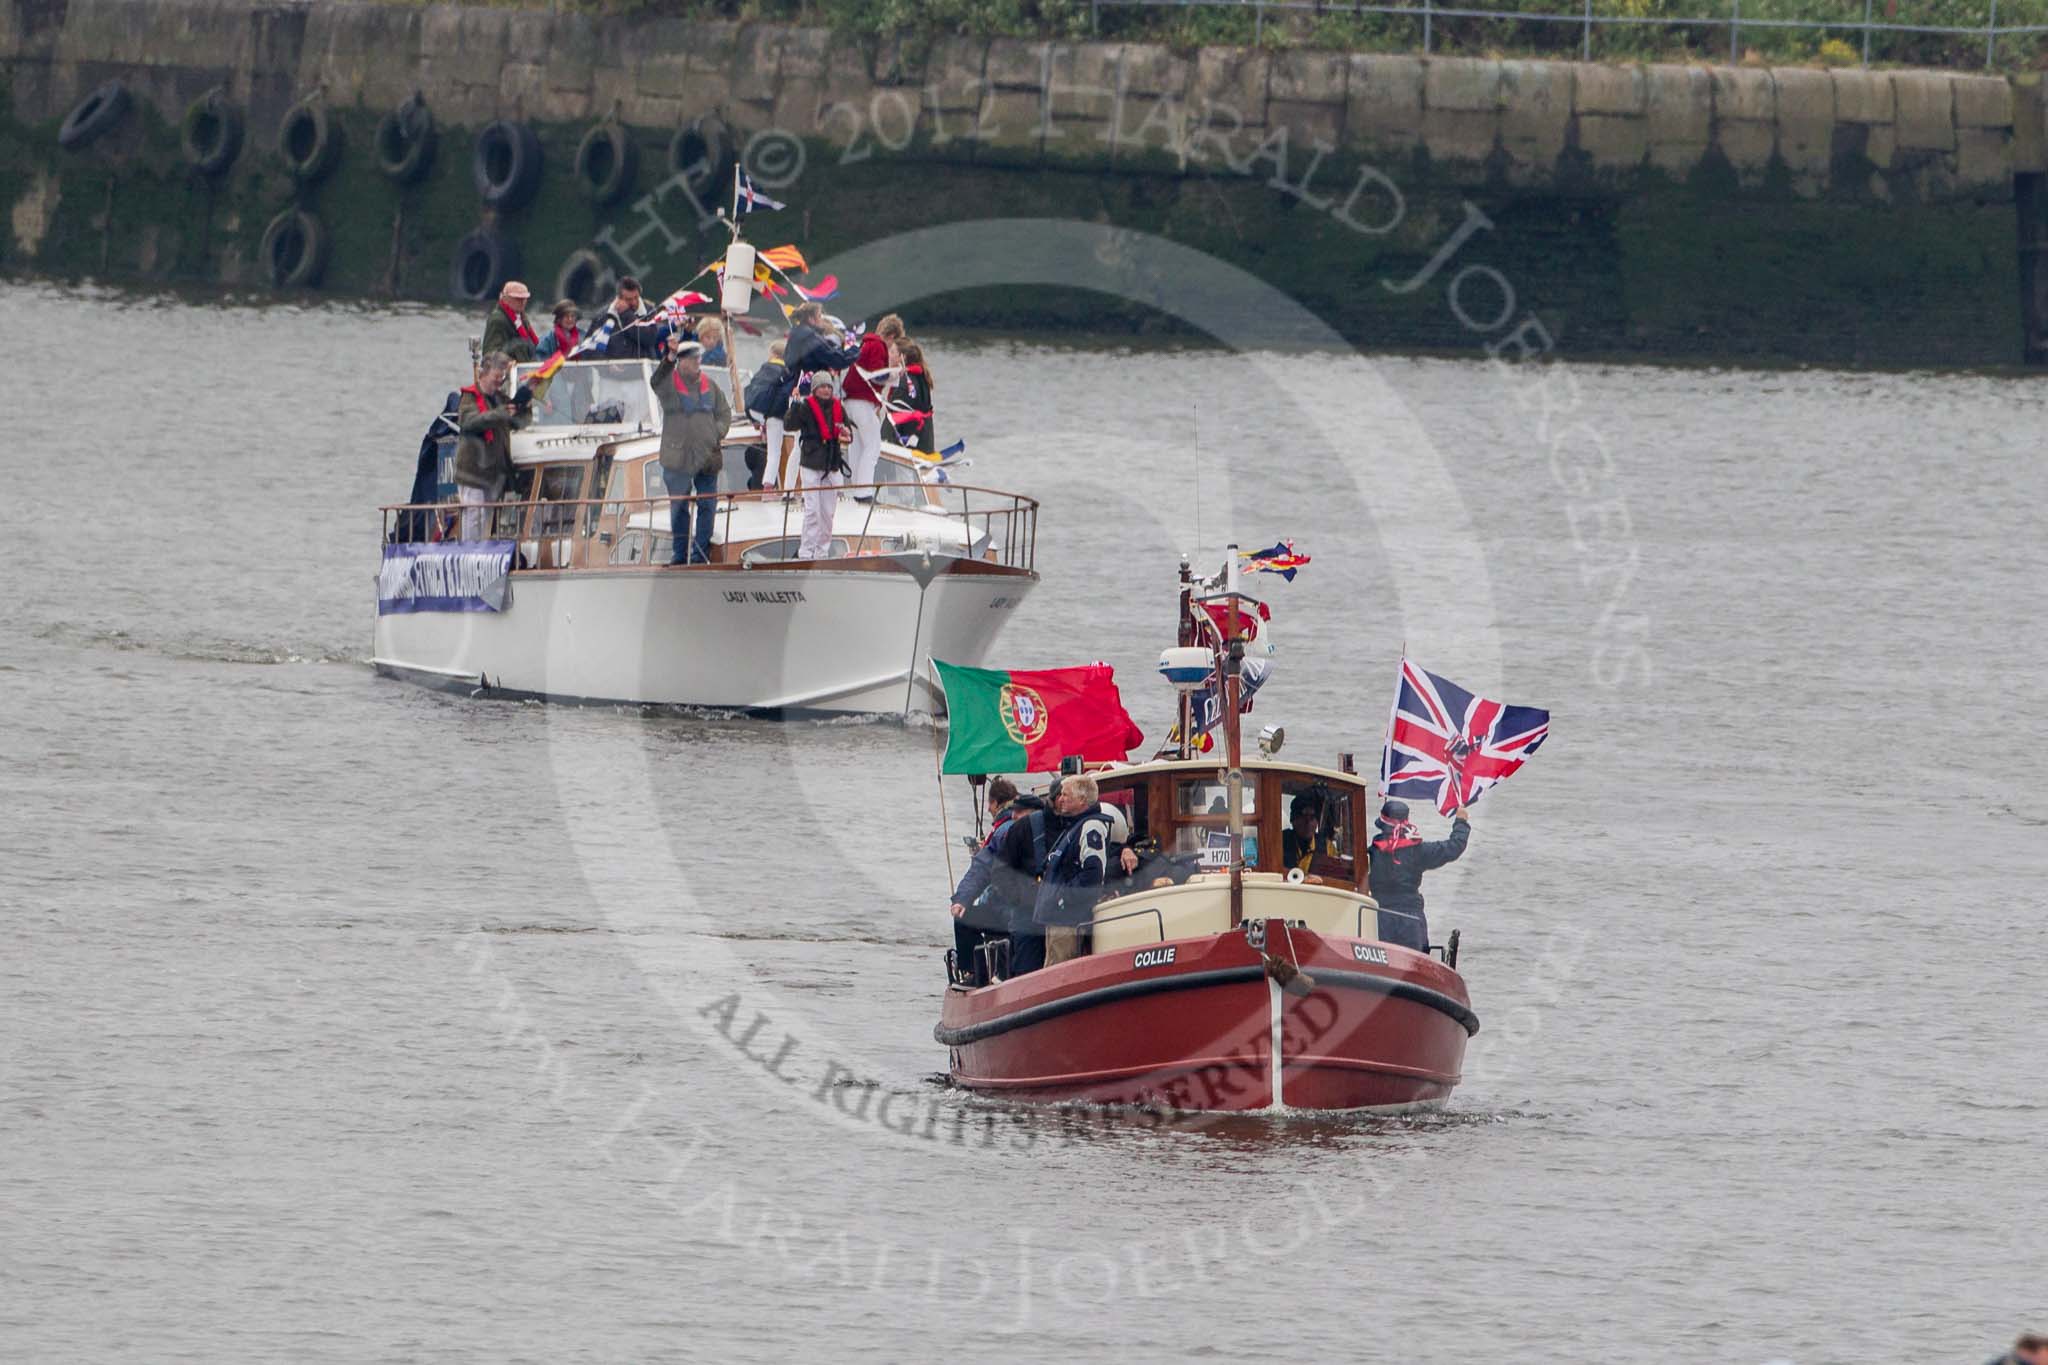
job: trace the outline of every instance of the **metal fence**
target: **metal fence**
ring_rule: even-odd
[[[1730,62],[1740,61],[1742,32],[1800,30],[1861,35],[1861,63],[1870,65],[1872,35],[1889,34],[1983,40],[1984,67],[1994,66],[1999,37],[2048,34],[2048,23],[1998,24],[1999,0],[1990,0],[1984,25],[1894,23],[1880,17],[1876,0],[1862,0],[1862,18],[1815,16],[1784,18],[1754,14],[1745,19],[1741,0],[1729,0],[1726,13],[1682,15],[1637,15],[1596,13],[1593,0],[1585,0],[1577,12],[1448,6],[1425,0],[1405,4],[1351,3],[1347,0],[1090,0],[1091,21],[1099,32],[1101,10],[1115,8],[1166,8],[1250,11],[1253,17],[1255,42],[1263,43],[1267,13],[1305,13],[1320,17],[1375,15],[1405,18],[1418,22],[1423,53],[1436,49],[1438,21],[1456,19],[1577,26],[1581,31],[1581,56],[1590,61],[1596,28],[1636,29],[1727,30]]]

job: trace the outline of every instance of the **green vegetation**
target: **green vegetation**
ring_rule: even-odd
[[[1989,27],[2048,26],[2048,0],[1590,0],[1442,0],[1449,8],[1551,15],[1558,19],[1444,17],[1419,0],[1377,0],[1401,12],[1369,13],[1339,1],[1292,0],[1298,8],[1266,7],[1251,1],[1090,5],[1090,0],[471,0],[527,8],[575,9],[626,16],[721,19],[816,24],[869,43],[893,39],[920,46],[943,36],[1082,38],[1162,42],[1178,48],[1219,45],[1409,53],[1427,49],[1451,54],[1580,57],[1588,50],[1583,15],[1628,21],[1592,27],[1590,53],[1596,61],[1757,61],[1771,64],[1888,65],[1985,69],[2013,72],[2048,67],[2048,33],[1989,34]],[[1850,27],[1866,21],[1956,31],[1869,34]],[[1739,32],[1729,21],[1739,11]]]

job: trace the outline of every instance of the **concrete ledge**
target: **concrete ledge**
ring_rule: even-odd
[[[1902,149],[1953,151],[1955,147],[1954,103],[1951,77],[1944,73],[1920,72],[1896,72],[1891,77],[1897,109],[1895,124],[1898,146]]]
[[[659,132],[714,111],[742,130],[779,126],[803,135],[868,117],[882,91],[899,90],[919,130],[904,155],[972,156],[995,163],[1269,178],[1254,153],[1300,165],[1320,147],[1398,169],[1423,152],[1431,174],[1453,184],[1539,186],[1569,175],[1733,175],[1740,189],[1789,185],[1795,194],[1978,196],[2008,192],[2013,170],[2048,171],[2048,105],[2040,79],[1935,72],[1594,64],[1212,48],[1186,54],[1153,44],[950,38],[923,49],[892,40],[864,50],[818,30],[726,21],[638,20],[460,5],[303,4],[286,7],[257,0],[0,0],[0,48],[18,116],[35,123],[61,117],[96,79],[125,70],[137,95],[174,120],[192,94],[218,82],[250,102],[250,137],[266,140],[285,103],[317,87],[337,106],[384,111],[418,88],[451,130],[504,116],[574,124],[609,113]]]

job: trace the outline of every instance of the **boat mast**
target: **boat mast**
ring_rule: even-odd
[[[1243,803],[1244,777],[1242,763],[1240,711],[1241,691],[1241,668],[1244,652],[1238,605],[1240,575],[1237,545],[1233,542],[1226,547],[1225,598],[1229,612],[1223,660],[1223,700],[1227,766],[1225,780],[1229,819],[1230,899],[1230,923],[1234,928],[1243,922],[1243,842],[1244,834]]]
[[[719,289],[720,317],[723,325],[728,369],[731,386],[732,405],[735,422],[744,415],[744,399],[737,359],[737,332],[731,315],[725,310],[722,271],[717,282]],[[729,219],[731,231],[725,259],[730,260],[731,246],[740,240],[740,218],[738,203],[741,168],[735,164],[731,210]]]
[[[1192,576],[1189,558],[1183,554],[1179,565],[1180,585],[1180,605],[1177,644],[1183,648],[1200,644],[1193,619]],[[1178,710],[1178,744],[1175,756],[1182,761],[1192,757],[1192,694],[1184,690],[1179,693]]]

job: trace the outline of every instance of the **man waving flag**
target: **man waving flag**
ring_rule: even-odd
[[[1548,736],[1548,711],[1484,699],[1404,658],[1383,754],[1380,789],[1385,797],[1434,801],[1441,814],[1449,815],[1476,800],[1480,793],[1518,770]]]

